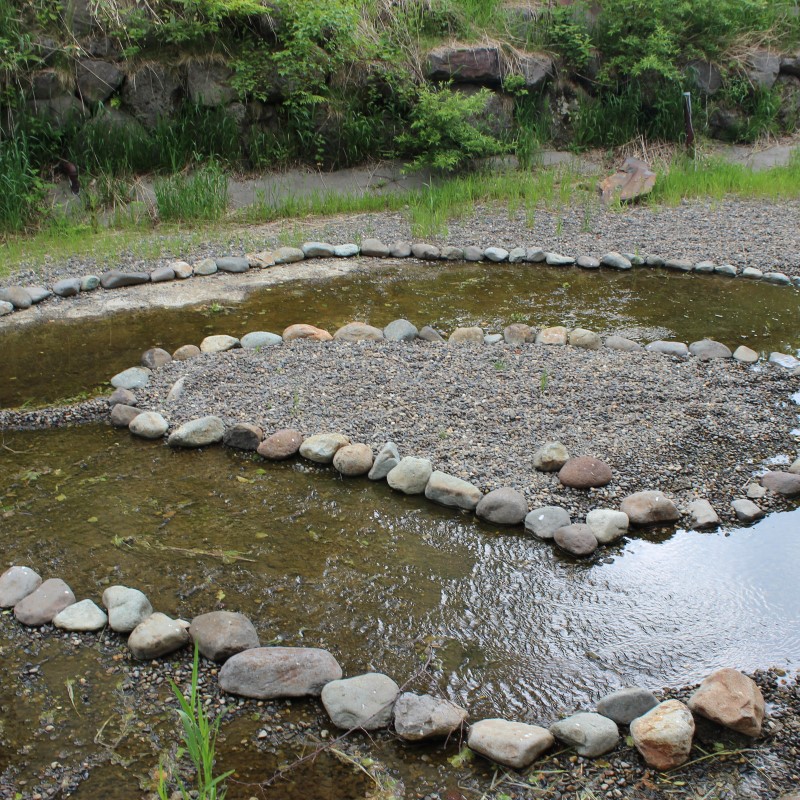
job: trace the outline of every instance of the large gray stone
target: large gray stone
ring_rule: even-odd
[[[584,557],[593,553],[598,548],[598,542],[592,530],[588,525],[579,523],[574,523],[556,530],[553,537],[555,542],[559,547],[572,555],[579,557]]]
[[[193,344],[187,344],[176,349],[172,355],[174,361],[185,361],[200,355],[201,351],[199,347]]]
[[[143,412],[133,418],[129,424],[128,428],[131,433],[141,438],[150,439],[159,439],[165,434],[169,426],[167,421],[160,413],[154,412]]]
[[[430,460],[422,458],[408,456],[401,459],[397,465],[387,474],[386,479],[390,487],[409,495],[419,494],[423,493],[430,478],[433,470]]]
[[[362,443],[346,445],[338,449],[334,455],[332,463],[335,469],[341,474],[348,477],[352,477],[366,475],[372,467],[373,463],[373,453],[370,446]]]
[[[557,722],[550,726],[549,730],[554,737],[568,746],[574,748],[578,755],[590,758],[594,758],[609,752],[615,748],[619,740],[619,733],[616,723],[606,716],[597,713],[587,712],[580,712]]]
[[[242,349],[258,350],[282,344],[283,340],[281,336],[274,333],[262,331],[253,331],[243,336],[240,341]]]
[[[153,129],[160,118],[171,116],[177,108],[183,94],[183,88],[180,74],[177,70],[154,62],[148,62],[129,75],[122,88],[123,105],[144,125]]]
[[[122,388],[116,388],[108,398],[108,402],[111,409],[115,405],[120,404],[130,406],[136,406],[138,402],[135,394],[130,390]]]
[[[661,492],[648,490],[632,494],[623,499],[620,510],[627,514],[631,525],[638,526],[644,526],[675,522],[680,518],[680,513],[672,501]]]
[[[362,241],[360,250],[363,256],[372,257],[390,257],[390,248],[381,241],[375,238],[368,238]]]
[[[483,251],[483,256],[486,260],[497,263],[507,261],[509,256],[509,251],[501,247],[490,246]]]
[[[219,684],[222,690],[229,693],[259,699],[287,698],[311,695],[318,696],[327,683],[341,678],[342,670],[335,658],[326,650],[315,648],[291,647],[259,647],[246,650],[231,656],[219,671]]]
[[[602,698],[597,705],[597,712],[602,715],[611,719],[618,724],[628,725],[635,719],[646,713],[658,704],[657,698],[648,690],[637,687],[626,687],[611,693]]]
[[[756,521],[764,516],[764,512],[753,502],[746,498],[739,498],[732,501],[731,506],[737,519],[742,522],[748,523]]]
[[[429,243],[414,243],[411,247],[411,252],[414,257],[421,260],[439,260],[441,257],[441,252],[439,248]]]
[[[304,255],[301,249],[293,247],[281,247],[274,251],[273,255],[276,265],[295,263],[304,259]]]
[[[53,292],[42,286],[29,285],[24,287],[31,298],[33,304],[37,304],[52,296]]]
[[[746,63],[746,74],[750,83],[763,89],[768,90],[774,86],[781,68],[781,55],[771,50],[758,50],[749,54]]]
[[[339,433],[321,433],[310,436],[303,441],[299,448],[299,452],[301,456],[316,463],[328,464],[332,463],[336,451],[350,443],[349,438]]]
[[[609,252],[602,256],[600,260],[601,265],[615,269],[625,270],[629,270],[632,268],[632,264],[629,259],[617,252]]]
[[[729,348],[725,345],[719,342],[709,339],[705,339],[691,343],[689,346],[689,353],[703,361],[715,359],[724,359],[731,358],[732,354]]]
[[[800,475],[791,472],[777,471],[771,471],[764,474],[761,478],[761,485],[768,490],[787,497],[795,497],[800,495]]]
[[[129,636],[127,644],[134,658],[138,660],[151,660],[174,652],[185,646],[191,640],[188,631],[184,624],[160,612],[155,612],[136,626]]]
[[[211,258],[204,258],[197,262],[193,266],[193,273],[198,276],[209,276],[217,273],[218,269],[215,260]]]
[[[109,627],[116,632],[129,633],[153,613],[152,606],[144,593],[139,590],[119,585],[115,585],[103,590],[102,601],[108,612]]]
[[[150,277],[149,273],[143,272],[132,272],[128,273],[117,270],[111,270],[100,276],[100,283],[103,288],[108,290],[144,284],[150,282]]]
[[[312,241],[301,244],[301,248],[306,258],[328,258],[337,256],[336,249],[333,245],[323,242]]]
[[[142,413],[142,410],[136,407],[119,403],[114,405],[111,410],[110,417],[111,424],[115,427],[128,428],[132,420],[137,416]]]
[[[47,579],[32,592],[21,599],[14,607],[14,615],[20,623],[29,626],[40,626],[51,622],[58,613],[67,607],[75,603],[75,597],[69,586],[62,579]]]
[[[540,755],[550,748],[554,742],[554,738],[550,732],[542,727],[499,719],[487,719],[478,721],[471,726],[467,742],[470,749],[500,764],[516,769],[522,769],[528,766]]]
[[[52,621],[55,627],[69,631],[81,631],[88,632],[100,630],[106,626],[108,619],[106,614],[90,599],[86,599],[68,606],[55,615]]]
[[[13,313],[15,309],[12,303],[5,301],[0,300],[0,316],[4,316]]]
[[[65,298],[75,296],[80,293],[80,278],[67,278],[56,281],[52,287],[53,294],[59,297]]]
[[[170,434],[168,438],[168,444],[173,447],[185,447],[189,448],[200,447],[218,443],[222,441],[225,430],[224,422],[218,417],[211,415],[187,421]]]
[[[575,260],[573,257],[561,254],[560,253],[548,252],[546,255],[545,261],[548,265],[555,266],[570,266],[574,264]]]
[[[412,323],[404,319],[398,319],[388,324],[383,330],[384,338],[390,341],[412,341],[417,338],[419,331]]]
[[[494,524],[513,525],[522,523],[528,513],[527,501],[522,493],[510,487],[502,487],[489,492],[481,499],[476,508],[476,513],[478,517]]]
[[[90,104],[98,103],[107,101],[121,86],[125,77],[123,72],[113,63],[97,59],[82,58],[76,61],[76,81],[78,93],[84,102]]]
[[[36,590],[43,583],[41,578],[32,568],[21,566],[11,566],[0,575],[0,608],[8,608],[14,606],[27,596]]]
[[[130,390],[146,387],[149,382],[152,372],[149,368],[141,367],[131,367],[113,376],[110,381],[111,385],[117,388],[122,388]]]
[[[374,730],[388,726],[391,722],[394,703],[400,693],[398,685],[389,677],[381,673],[368,673],[350,678],[331,681],[324,686],[321,693],[321,699],[326,711],[334,724],[339,728],[346,730],[357,728],[365,730]]]
[[[545,506],[534,509],[527,514],[524,520],[525,530],[532,533],[542,539],[550,539],[554,537],[555,531],[571,524],[568,512],[563,508],[555,506]]]
[[[788,370],[795,370],[800,364],[800,360],[789,354],[776,351],[770,353],[768,360],[770,364],[774,364]]]
[[[193,619],[189,628],[189,635],[197,645],[200,653],[208,659],[222,663],[237,653],[260,646],[258,635],[251,621],[241,613],[226,611],[212,611],[198,616]]]
[[[387,442],[382,447],[375,459],[373,465],[368,474],[369,480],[379,480],[385,478],[393,468],[397,466],[400,460],[400,456],[397,446],[392,442]]]
[[[438,470],[432,472],[425,488],[425,495],[428,499],[446,506],[461,508],[471,511],[475,509],[482,496],[481,490],[467,481]]]
[[[334,246],[334,256],[342,258],[353,257],[359,255],[360,249],[358,245],[354,243],[345,243]]]
[[[560,470],[569,459],[570,455],[565,445],[556,441],[550,441],[545,443],[536,450],[533,456],[533,465],[535,469],[547,472],[552,472]]]
[[[33,300],[29,292],[24,288],[17,286],[0,288],[0,301],[10,302],[16,309],[24,310],[31,307]]]
[[[394,706],[394,725],[396,733],[403,739],[409,741],[419,741],[424,739],[449,736],[461,728],[466,721],[468,714],[466,710],[447,700],[427,695],[419,695],[406,691],[398,697]]]
[[[249,262],[247,258],[243,257],[226,256],[215,259],[216,266],[219,271],[230,273],[246,273],[249,269]]]
[[[209,107],[224,106],[237,99],[237,92],[229,83],[235,71],[225,64],[194,60],[189,63],[187,70],[187,93],[192,103]]]
[[[689,355],[689,349],[685,343],[674,341],[665,341],[660,340],[649,343],[645,348],[646,351],[677,357],[685,357]]]
[[[419,332],[419,338],[424,341],[435,343],[441,343],[445,341],[441,334],[431,326],[425,325]]]

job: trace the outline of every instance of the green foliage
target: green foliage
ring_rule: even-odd
[[[781,100],[778,88],[767,89],[761,86],[753,86],[745,77],[736,77],[729,80],[715,97],[713,107],[723,109],[735,109],[737,122],[727,130],[728,138],[733,141],[751,142],[766,134],[778,134],[780,130],[779,116]],[[713,109],[711,116],[713,120]]]
[[[483,131],[476,117],[484,111],[491,93],[485,89],[471,96],[444,88],[440,89],[422,85],[419,89],[415,104],[412,109],[409,130],[397,137],[397,143],[402,152],[412,156],[411,169],[427,167],[443,172],[452,172],[472,160],[498,154],[502,149],[502,145],[496,138]]]
[[[30,158],[31,143],[25,133],[21,132],[17,135],[7,139],[0,136],[0,231],[6,232],[19,231],[26,227],[40,207],[44,196],[44,182],[39,176]]]
[[[579,72],[585,68],[591,55],[592,42],[588,26],[588,9],[585,2],[580,1],[570,6],[551,6],[543,19],[544,29],[545,46],[554,50],[560,54],[568,67]]]
[[[187,176],[176,175],[157,181],[154,185],[154,190],[159,219],[163,221],[181,221],[214,220],[219,219],[226,213],[228,202],[227,179],[217,164],[212,161]]]

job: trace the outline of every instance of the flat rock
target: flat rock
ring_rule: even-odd
[[[575,260],[573,257],[553,252],[546,253],[545,261],[548,265],[555,266],[570,266],[574,264]]]
[[[37,589],[42,584],[42,579],[33,569],[23,566],[11,566],[0,575],[0,608],[9,608],[14,606]]]
[[[336,245],[333,249],[333,253],[335,257],[346,258],[357,256],[359,254],[360,250],[359,246],[354,243],[342,243],[344,244]]]
[[[632,268],[632,264],[630,260],[618,252],[613,251],[603,255],[600,261],[601,265],[615,269],[628,270]]]
[[[562,326],[556,326],[543,329],[536,335],[535,340],[536,344],[545,345],[566,345],[568,338],[568,332],[566,328]]]
[[[275,266],[275,258],[273,252],[265,250],[254,253],[248,253],[245,257],[247,258],[250,268],[264,269]]]
[[[55,627],[69,631],[81,631],[88,632],[100,630],[105,627],[108,621],[107,615],[90,599],[84,599],[65,608],[55,615],[52,621]]]
[[[507,261],[509,256],[509,251],[501,247],[496,247],[492,246],[485,249],[482,256],[487,260],[497,263]]]
[[[509,263],[519,263],[524,262],[526,254],[526,249],[521,247],[517,247],[510,250],[508,254],[508,259]]]
[[[69,586],[62,579],[48,579],[43,582],[32,592],[28,594],[14,605],[14,615],[19,622],[25,625],[34,627],[50,623],[57,614],[67,607],[75,603],[75,597]]]
[[[206,258],[196,262],[193,266],[193,274],[200,276],[209,276],[217,273],[218,269],[215,260],[211,258]]]
[[[283,460],[289,458],[298,452],[303,442],[303,436],[299,431],[292,429],[280,429],[264,439],[259,445],[257,449],[257,453],[266,458],[273,460]]]
[[[108,290],[143,284],[151,282],[149,273],[143,272],[132,272],[128,273],[117,270],[112,270],[103,274],[100,278],[100,283],[103,288]]]
[[[299,448],[299,452],[301,456],[316,463],[328,464],[332,463],[335,454],[338,450],[346,445],[350,444],[349,438],[340,433],[321,433],[310,436],[303,441]]]
[[[761,477],[761,485],[768,490],[787,497],[795,497],[800,495],[800,475],[791,472],[775,471],[769,471]]]
[[[724,276],[725,277],[735,277],[738,273],[738,269],[734,265],[728,264],[723,264],[715,266],[715,274]]]
[[[709,339],[705,339],[689,344],[689,353],[703,361],[715,359],[727,359],[733,357],[730,349],[725,345],[719,342]]]
[[[635,719],[646,713],[659,704],[654,694],[648,690],[637,687],[625,687],[607,695],[598,701],[597,708],[598,713],[611,719],[618,724],[628,725]]]
[[[562,549],[574,556],[583,557],[591,554],[598,548],[598,541],[588,524],[574,523],[555,530],[553,538],[556,544]]]
[[[554,738],[550,732],[542,727],[499,719],[487,719],[478,721],[471,726],[467,742],[470,749],[500,764],[516,769],[522,769],[528,766],[540,755],[550,748],[554,742]]]
[[[381,673],[369,673],[350,678],[331,681],[324,686],[321,693],[322,704],[334,724],[339,728],[346,730],[357,728],[365,730],[374,730],[388,726],[391,722],[394,703],[400,693],[398,685],[389,677]]]
[[[565,486],[572,488],[585,489],[604,486],[612,481],[612,473],[610,467],[604,462],[592,456],[580,456],[569,459],[561,468],[558,473],[559,481]]]
[[[571,521],[568,512],[563,508],[556,506],[545,506],[534,509],[527,514],[524,520],[525,530],[532,533],[541,539],[553,539],[556,530],[570,525]]]
[[[351,322],[341,327],[335,332],[333,337],[335,340],[351,342],[368,341],[376,341],[384,339],[383,331],[380,329],[362,322]]]
[[[691,272],[694,268],[694,262],[684,259],[667,258],[664,262],[664,267],[667,269],[680,272]]]
[[[318,696],[327,683],[341,678],[342,670],[335,658],[328,651],[317,648],[289,647],[259,647],[246,650],[231,656],[219,671],[219,685],[223,691],[241,696],[262,699],[301,697],[308,695]]]
[[[473,511],[483,495],[480,489],[467,481],[438,470],[432,472],[425,488],[425,497],[444,506],[460,508]]]
[[[795,459],[789,467],[787,471],[792,474],[800,474],[800,457]]]
[[[430,460],[423,458],[408,456],[401,459],[395,467],[390,470],[386,476],[387,482],[391,488],[409,495],[419,494],[423,493],[433,470]]]
[[[131,367],[115,375],[110,380],[111,385],[117,388],[122,388],[131,390],[147,386],[152,373],[150,369],[143,367]]]
[[[197,346],[192,344],[188,344],[177,348],[172,355],[174,361],[185,361],[200,355],[202,350]]]
[[[141,365],[149,369],[155,369],[165,365],[172,361],[172,357],[169,352],[161,348],[151,348],[144,352],[141,358]]]
[[[503,337],[506,343],[513,346],[522,346],[523,344],[533,342],[535,335],[534,330],[529,325],[522,323],[512,323],[503,330]]]
[[[595,758],[607,753],[615,748],[619,740],[619,733],[616,723],[606,716],[591,712],[581,712],[572,715],[551,725],[549,729],[551,734],[558,740],[570,747],[574,748],[578,755],[589,758]]]
[[[723,668],[706,677],[688,701],[688,706],[691,711],[739,733],[752,737],[758,737],[761,733],[765,710],[764,698],[758,686],[752,679],[735,669]]]
[[[119,585],[115,585],[103,590],[102,601],[108,612],[108,624],[112,630],[122,633],[128,633],[136,627],[153,613],[153,608],[145,594],[139,590]]]
[[[473,245],[468,245],[464,251],[464,260],[470,262],[478,262],[483,260],[483,249]]]
[[[439,248],[429,243],[414,243],[411,247],[411,252],[414,257],[421,260],[437,260],[441,258],[441,252]]]
[[[598,187],[600,191],[602,202],[607,204],[616,199],[620,202],[628,202],[647,194],[652,190],[656,180],[656,174],[646,162],[634,157],[627,157],[617,172],[601,181]]]
[[[430,326],[425,325],[419,332],[419,338],[424,341],[435,343],[441,343],[445,341],[442,335],[436,330]]]
[[[412,323],[404,319],[397,319],[388,324],[383,330],[383,335],[386,340],[393,341],[413,341],[417,338],[419,331]]]
[[[306,242],[301,245],[301,250],[306,258],[328,258],[336,256],[335,247],[329,243],[312,241],[313,242]]]
[[[731,506],[738,521],[747,523],[756,521],[764,516],[764,512],[753,502],[746,498],[733,499]]]
[[[248,333],[241,338],[240,342],[242,349],[253,350],[258,350],[279,345],[283,343],[283,338],[279,335],[274,333],[263,331],[254,331]]]
[[[759,484],[751,481],[747,486],[746,495],[749,499],[756,500],[761,499],[767,495],[767,489]]]
[[[361,246],[361,255],[369,257],[377,257],[381,258],[388,257],[391,255],[389,247],[379,239],[373,238],[367,238],[362,241]]]
[[[694,272],[702,274],[712,274],[715,270],[716,266],[714,262],[707,260],[703,260],[695,263],[693,270]]]
[[[680,766],[688,760],[695,728],[694,720],[688,707],[677,700],[667,700],[631,722],[630,730],[635,746],[647,763],[658,770],[665,771]]]
[[[562,443],[555,441],[550,441],[545,443],[536,450],[532,459],[534,468],[541,471],[552,472],[560,470],[570,458],[567,448]]]
[[[219,353],[228,351],[235,348],[240,347],[240,340],[233,336],[222,334],[206,336],[201,342],[200,349],[201,353]]]
[[[689,355],[689,351],[688,347],[685,343],[674,341],[669,341],[657,340],[646,345],[645,350],[656,353],[677,357],[685,357]]]
[[[210,415],[185,422],[172,432],[168,438],[168,444],[173,447],[183,447],[192,448],[205,446],[221,442],[224,436],[225,428],[223,421],[218,417]]]
[[[225,446],[247,451],[255,451],[261,443],[263,436],[263,432],[262,428],[254,424],[248,423],[238,423],[225,430],[222,441]]]
[[[346,445],[337,450],[333,458],[333,466],[340,474],[351,477],[365,475],[369,472],[373,465],[373,455],[371,447],[362,443]]]
[[[133,418],[129,424],[128,428],[131,433],[139,437],[152,440],[161,438],[166,432],[169,426],[167,421],[160,413],[154,412],[142,412]]]
[[[448,343],[453,344],[461,344],[465,343],[472,344],[484,344],[484,332],[482,328],[475,326],[473,327],[457,327],[450,335],[448,339]]]
[[[274,261],[276,265],[280,265],[299,262],[305,258],[303,251],[301,249],[294,247],[280,247],[273,252]]]
[[[400,456],[397,446],[392,442],[388,442],[383,445],[375,459],[373,465],[368,474],[369,480],[379,480],[385,478],[392,469],[397,466],[400,460]]]
[[[19,286],[12,286],[10,287],[0,288],[0,301],[10,302],[16,309],[23,310],[29,308],[33,305],[33,301],[29,292],[25,289]]]
[[[788,354],[775,351],[770,353],[768,361],[773,364],[775,364],[788,370],[795,370],[800,364],[800,360],[789,354]]]
[[[133,657],[138,660],[151,660],[174,652],[185,646],[190,640],[189,632],[185,626],[179,622],[160,612],[155,612],[136,626],[131,633],[127,643]]]
[[[80,279],[76,278],[67,278],[56,281],[52,287],[53,294],[59,297],[65,298],[69,297],[76,296],[80,293]]]
[[[741,277],[746,279],[753,280],[761,280],[763,277],[763,272],[757,268],[751,267],[745,267],[741,273]]]
[[[285,342],[289,342],[297,340],[328,341],[333,339],[332,335],[327,331],[308,324],[300,324],[289,325],[282,333],[282,337]]]
[[[733,357],[736,361],[747,364],[752,364],[758,362],[759,358],[759,354],[747,346],[741,345],[733,352]]]
[[[638,343],[630,339],[615,335],[607,337],[604,341],[604,344],[607,348],[625,352],[633,352],[642,350],[642,346]]]
[[[427,695],[420,695],[409,692],[405,692],[398,697],[394,705],[394,728],[399,737],[407,741],[418,741],[430,738],[448,737],[463,726],[467,719],[468,713],[465,709],[447,700]]]
[[[624,498],[620,506],[620,510],[627,514],[631,525],[638,526],[644,526],[675,522],[680,518],[680,514],[674,503],[662,493],[657,491],[648,490],[631,494]]]
[[[32,285],[24,287],[31,298],[33,304],[35,305],[52,296],[53,293],[45,287],[36,285]]]
[[[628,533],[629,521],[627,514],[621,511],[609,509],[593,509],[586,514],[586,523],[600,544],[610,544]]]
[[[547,257],[547,253],[543,249],[535,247],[526,249],[526,254],[525,261],[531,263],[544,263]]]
[[[577,328],[570,331],[568,339],[569,344],[574,347],[585,349],[595,350],[600,349],[602,342],[600,335],[595,332],[585,329]]]
[[[259,637],[251,621],[241,613],[221,610],[201,614],[193,619],[188,630],[191,639],[197,644],[199,651],[204,657],[219,663],[224,662],[237,653],[260,646]]]
[[[645,263],[647,266],[659,268],[663,267],[665,263],[664,259],[659,256],[655,255],[648,255],[645,259]]]
[[[720,519],[710,502],[705,499],[699,499],[692,501],[689,505],[688,510],[691,522],[690,527],[695,530],[700,530],[717,527],[720,523]]]
[[[504,340],[502,334],[486,334],[484,337],[484,344],[491,345],[497,344]]]
[[[763,282],[775,285],[784,286],[788,286],[792,284],[791,278],[783,272],[772,271],[764,273],[763,278]]]
[[[136,407],[118,403],[113,406],[110,413],[110,418],[111,424],[115,427],[125,428],[129,427],[131,421],[137,416],[142,413],[142,410]]]
[[[479,518],[495,524],[514,525],[522,523],[528,512],[527,502],[523,494],[517,490],[509,487],[502,487],[489,492],[482,497],[476,508],[476,513]]]

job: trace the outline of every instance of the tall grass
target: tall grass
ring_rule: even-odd
[[[159,219],[169,222],[181,221],[185,222],[215,220],[221,219],[227,210],[228,202],[228,185],[226,176],[215,162],[212,161],[188,175],[176,175],[156,181],[154,188]]]
[[[4,140],[0,137],[0,230],[9,231],[19,231],[25,228],[38,209],[43,197],[43,184],[31,162],[27,137],[23,134]]]

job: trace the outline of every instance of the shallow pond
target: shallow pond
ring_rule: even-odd
[[[251,330],[281,331],[292,322],[309,322],[332,330],[356,318],[381,327],[401,316],[419,325],[430,324],[448,332],[458,325],[480,324],[488,331],[499,331],[513,320],[541,326],[560,324],[586,327],[603,332],[640,333],[646,338],[675,338],[689,342],[705,337],[716,338],[734,348],[743,342],[760,351],[800,349],[800,294],[793,289],[711,276],[677,274],[662,270],[636,269],[626,273],[523,265],[492,266],[469,264],[434,266],[409,264],[361,272],[319,282],[288,283],[253,292],[245,302],[214,311],[211,306],[124,313],[77,322],[62,322],[5,331],[0,337],[5,349],[0,365],[0,406],[47,402],[76,395],[108,380],[114,373],[137,363],[143,351],[156,345],[171,351],[186,343],[199,343],[205,336],[219,332],[240,336]]]

